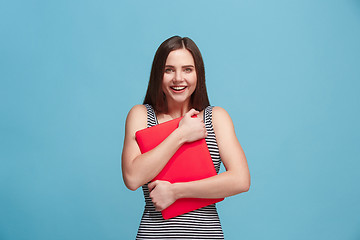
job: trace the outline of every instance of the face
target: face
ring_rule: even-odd
[[[167,58],[165,66],[162,85],[162,89],[167,99],[168,104],[189,104],[191,95],[195,90],[197,81],[197,77],[194,60],[192,54],[186,49],[179,49],[170,52]]]

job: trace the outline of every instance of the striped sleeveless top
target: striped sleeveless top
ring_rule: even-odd
[[[137,234],[136,239],[157,239],[155,240],[167,239],[224,239],[223,233],[216,207],[216,203],[167,220],[163,219],[161,212],[155,210],[149,194],[148,184],[142,185],[145,201],[145,208]],[[219,172],[221,160],[212,123],[212,107],[208,106],[204,111],[204,121],[208,134],[205,139],[217,173]],[[149,105],[145,104],[147,111],[148,128],[158,124],[157,118],[153,108]]]

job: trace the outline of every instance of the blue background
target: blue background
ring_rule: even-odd
[[[233,118],[238,138],[246,153],[252,177],[252,185],[249,192],[228,198],[218,205],[220,215],[226,239],[327,239],[360,240],[360,128],[359,98],[360,62],[360,0],[250,1],[146,1],[20,1],[16,0],[0,2],[0,110],[0,239],[55,239],[134,239],[144,205],[141,189],[134,192],[126,189],[122,181],[120,162],[124,133],[124,124],[127,113],[132,106],[141,103],[145,94],[153,56],[160,43],[172,35],[190,36],[197,43],[204,56],[210,104],[224,107]]]

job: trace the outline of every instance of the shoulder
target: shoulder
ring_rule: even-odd
[[[140,104],[133,106],[130,110],[128,114],[128,116],[135,115],[147,115],[147,109],[145,105],[141,105]]]
[[[218,106],[214,106],[212,109],[212,114],[213,122],[218,122],[227,121],[231,120],[230,116],[227,111],[223,108]]]
[[[127,116],[126,122],[126,126],[129,127],[138,129],[139,128],[145,128],[147,125],[147,109],[145,105],[134,105],[130,110]]]
[[[212,120],[215,133],[221,131],[231,131],[232,128],[233,130],[233,123],[231,118],[227,111],[224,108],[216,106],[212,108]]]

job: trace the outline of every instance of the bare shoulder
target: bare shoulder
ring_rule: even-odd
[[[213,107],[212,114],[213,124],[217,124],[215,125],[226,123],[232,122],[231,118],[227,111],[223,108],[218,106],[214,106],[216,107]]]
[[[216,135],[218,135],[217,136],[221,134],[230,133],[234,132],[234,128],[232,120],[230,116],[226,110],[224,108],[216,106],[217,107],[213,107],[212,114],[213,127]]]
[[[130,110],[128,114],[128,116],[135,115],[147,115],[147,107],[146,109],[145,105],[141,105],[139,104],[134,106],[130,109]]]
[[[127,116],[126,123],[126,127],[128,130],[133,129],[131,130],[136,131],[147,127],[147,108],[143,105],[134,105],[130,110]]]

